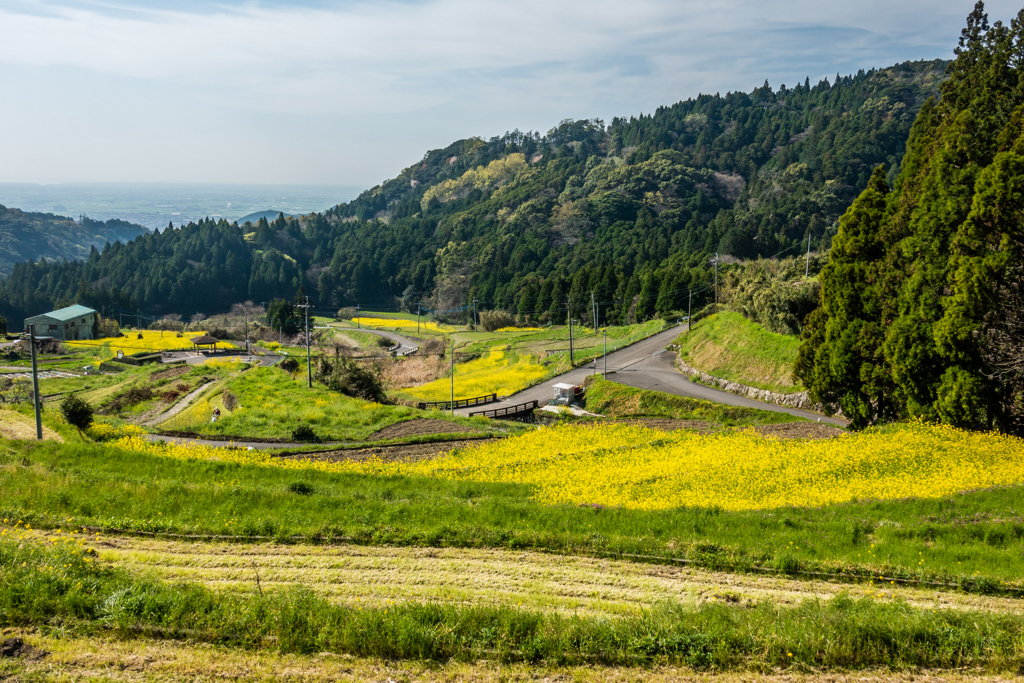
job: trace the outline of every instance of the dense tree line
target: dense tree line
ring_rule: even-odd
[[[926,103],[914,124],[900,173],[891,191],[884,168],[878,168],[865,189],[842,218],[829,263],[821,274],[822,304],[807,324],[796,372],[817,400],[844,411],[857,426],[916,416],[970,428],[1024,429],[1024,235],[1021,218],[1024,198],[1024,10],[1009,25],[989,23],[980,2],[968,20],[940,100]]]
[[[79,263],[18,264],[0,290],[0,311],[19,319],[62,301],[75,300],[94,307],[137,306],[150,314],[218,312],[236,301],[290,299],[301,285],[318,306],[334,309],[344,306],[462,309],[476,299],[482,308],[506,310],[538,322],[575,317],[590,321],[592,296],[603,321],[620,322],[685,310],[693,288],[700,304],[712,277],[708,258],[717,252],[745,258],[796,250],[809,239],[815,248],[828,248],[842,212],[867,184],[872,169],[882,162],[898,168],[915,113],[944,78],[944,61],[908,63],[819,83],[698,97],[630,119],[564,121],[543,135],[517,131],[487,140],[471,138],[431,152],[390,180],[322,214],[240,225],[208,220],[110,246]]]

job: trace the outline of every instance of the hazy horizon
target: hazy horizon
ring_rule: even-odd
[[[0,183],[0,205],[25,211],[57,214],[77,219],[82,214],[96,220],[115,218],[139,224],[152,229],[163,229],[172,221],[175,227],[205,218],[223,218],[231,222],[252,213],[263,211],[279,211],[288,215],[322,211],[355,198],[363,188],[352,186],[285,184],[187,183]]]
[[[704,92],[750,91],[767,80],[775,87],[919,59],[950,58],[974,0],[886,2],[872,0],[834,5],[800,0],[725,0],[718,2],[639,0],[628,7],[606,1],[474,3],[463,0],[422,0],[372,3],[325,0],[227,0],[218,3],[127,0],[10,0],[0,12],[6,39],[0,43],[0,85],[11,94],[0,111],[0,127],[11,132],[0,160],[0,183],[188,183],[325,185],[371,187],[396,174],[428,151],[474,135],[486,138],[517,128],[545,132],[562,119],[640,115]],[[1009,20],[1019,8],[1004,0],[987,3],[990,20]]]

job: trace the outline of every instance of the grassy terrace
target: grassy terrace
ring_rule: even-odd
[[[418,546],[533,548],[562,553],[647,555],[668,562],[683,559],[697,566],[744,571],[756,566],[792,573],[814,570],[838,577],[867,579],[880,572],[914,580],[929,578],[998,592],[1002,583],[1020,580],[1019,559],[1024,527],[1018,512],[1024,504],[1024,488],[1014,486],[929,499],[873,500],[822,507],[730,512],[714,508],[679,508],[657,511],[537,503],[531,485],[452,480],[443,477],[363,474],[214,460],[186,460],[81,441],[76,432],[49,418],[50,426],[64,436],[67,444],[8,442],[0,456],[0,487],[5,493],[0,516],[46,526],[80,525],[184,533],[270,536]],[[308,486],[309,496],[293,492],[297,483]]]
[[[691,332],[679,336],[680,356],[688,364],[711,375],[743,384],[780,393],[794,393],[802,390],[791,375],[800,344],[799,337],[771,333],[735,312],[723,311],[695,323]]]
[[[407,420],[426,417],[422,411],[402,406],[387,406],[345,396],[316,384],[311,389],[306,386],[306,375],[304,370],[292,376],[277,368],[258,367],[223,381],[166,425],[168,429],[194,432],[205,436],[290,439],[292,430],[300,424],[309,425],[320,439],[328,441],[364,440],[383,427]],[[452,422],[454,433],[470,432],[487,433],[493,425],[483,418],[466,418],[431,412],[431,417]],[[224,399],[225,392],[236,396],[238,407],[230,409]],[[210,424],[210,416],[214,408],[221,408],[222,416],[218,422]]]

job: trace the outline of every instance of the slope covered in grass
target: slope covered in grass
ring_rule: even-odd
[[[681,335],[676,342],[680,345],[680,358],[689,365],[714,376],[759,388],[782,393],[793,393],[803,390],[791,374],[800,344],[799,337],[772,333],[736,312],[724,311],[695,323],[691,332]]]

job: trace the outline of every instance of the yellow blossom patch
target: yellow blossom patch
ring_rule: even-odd
[[[478,359],[456,365],[454,388],[456,399],[469,398],[495,393],[501,396],[507,396],[528,387],[544,378],[548,372],[546,368],[534,362],[534,356],[524,355],[509,358],[504,351],[505,346],[494,346],[488,354]],[[418,387],[407,390],[405,393],[425,401],[444,401],[450,399],[452,386],[450,377],[445,377]]]
[[[944,426],[914,423],[884,430],[873,430],[822,441],[782,440],[747,431],[702,435],[692,432],[668,433],[632,425],[558,426],[452,453],[438,459],[405,463],[280,460],[260,451],[150,443],[135,435],[116,442],[122,448],[187,459],[217,459],[241,463],[335,472],[436,477],[467,481],[521,483],[532,486],[536,500],[546,504],[593,504],[652,510],[689,506],[739,510],[830,505],[860,499],[936,498],[967,490],[1024,483],[1024,440],[995,433],[975,433]]]

